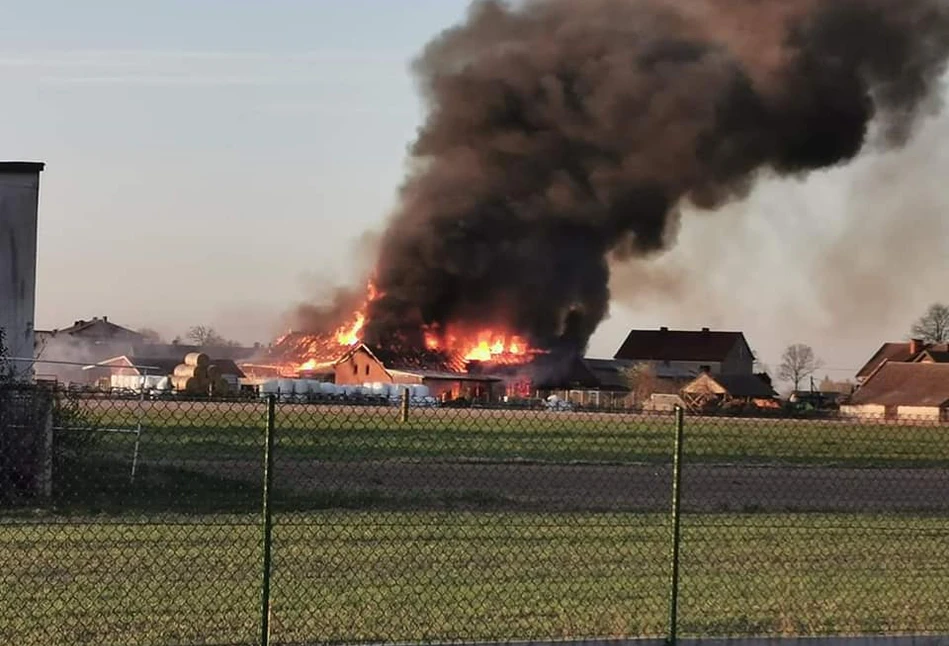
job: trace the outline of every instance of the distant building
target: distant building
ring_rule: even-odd
[[[907,342],[889,342],[883,344],[857,373],[856,378],[858,384],[863,382],[885,362],[894,363],[909,363],[919,361],[926,355],[934,362],[943,362],[935,358],[949,353],[949,344],[928,344],[918,339],[914,339]]]
[[[742,332],[711,331],[708,327],[698,331],[671,330],[664,327],[657,330],[632,330],[615,355],[615,359],[632,363],[649,364],[660,378],[693,378],[705,372],[714,375],[752,375],[754,371],[754,355]]]
[[[770,384],[760,376],[753,374],[723,374],[715,375],[704,373],[682,388],[681,395],[687,406],[694,410],[701,410],[720,407],[736,403],[751,405],[761,408],[772,408],[777,406],[775,392]]]
[[[337,385],[391,384],[412,385],[424,385],[428,387],[432,396],[442,400],[463,399],[484,401],[496,399],[501,381],[498,377],[471,374],[446,361],[436,353],[394,353],[360,344],[353,348],[333,364],[334,380]]]
[[[867,376],[861,386],[841,408],[843,414],[852,416],[893,420],[916,420],[949,421],[949,363],[938,363],[891,361],[886,360]]]

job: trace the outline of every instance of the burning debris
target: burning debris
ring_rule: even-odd
[[[800,174],[850,161],[866,146],[872,124],[884,145],[904,144],[920,114],[936,100],[935,90],[949,54],[949,10],[942,0],[700,0],[535,0],[515,4],[486,0],[473,3],[466,21],[432,41],[415,64],[429,114],[412,149],[412,172],[401,189],[400,204],[382,237],[371,291],[338,345],[345,346],[363,340],[372,347],[424,349],[478,359],[530,357],[534,348],[580,354],[608,309],[610,262],[662,251],[674,241],[681,205],[712,209],[745,196],[760,174]],[[312,308],[300,313],[308,330],[325,330],[327,310]]]

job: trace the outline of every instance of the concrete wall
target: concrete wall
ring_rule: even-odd
[[[943,412],[940,408],[936,407],[902,406],[897,407],[897,415],[900,420],[917,421],[941,421],[944,417]]]
[[[34,354],[34,334],[39,174],[43,168],[42,164],[0,162],[0,326],[5,332],[5,342],[10,357],[32,358]],[[25,379],[32,377],[32,367],[28,364],[13,364],[19,376]]]
[[[856,417],[878,419],[882,420],[885,416],[886,410],[885,406],[868,404],[869,405],[842,405],[840,411],[842,415]]]

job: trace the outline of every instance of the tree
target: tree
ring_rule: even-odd
[[[654,369],[650,364],[644,363],[638,363],[626,368],[622,370],[623,377],[630,392],[634,404],[641,404],[653,395],[656,385],[656,374]]]
[[[810,346],[803,344],[794,344],[787,347],[784,351],[779,369],[779,378],[792,383],[795,391],[799,390],[800,382],[821,368],[823,364],[815,355],[813,350]]]
[[[228,340],[219,334],[210,326],[199,325],[193,326],[187,332],[186,337],[196,345],[200,347],[209,347],[234,346],[238,344],[234,341]]]
[[[925,314],[918,319],[912,326],[911,331],[913,338],[920,339],[926,343],[944,343],[949,341],[949,306],[939,303],[935,303],[929,307]]]

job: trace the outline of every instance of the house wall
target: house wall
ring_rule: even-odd
[[[882,405],[867,404],[865,405],[842,405],[840,411],[842,415],[847,416],[866,418],[873,418],[884,419],[886,414],[886,407]]]
[[[749,375],[754,373],[754,359],[751,352],[745,343],[738,342],[732,349],[725,358],[721,365],[719,374],[735,375],[740,374]]]
[[[359,349],[345,360],[338,363],[335,367],[335,384],[340,385],[362,385],[366,383],[395,383],[394,379],[374,357],[363,349]],[[414,381],[406,383],[420,383],[420,381]]]
[[[720,374],[722,369],[722,362],[674,361],[645,361],[640,363],[650,366],[655,373],[657,377],[678,379],[687,378],[694,378],[707,368],[713,374]]]
[[[898,419],[910,421],[940,421],[945,418],[944,410],[934,406],[930,407],[908,406],[898,406],[897,411]]]
[[[432,396],[441,400],[450,400],[464,397],[464,398],[477,401],[493,401],[499,397],[499,393],[504,387],[499,384],[495,386],[493,382],[459,381],[440,379],[424,379],[422,383],[429,388]]]

